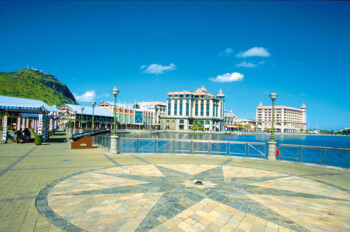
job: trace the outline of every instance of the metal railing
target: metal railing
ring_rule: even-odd
[[[328,147],[306,146],[302,145],[298,145],[280,144],[279,146],[280,154],[277,158],[277,160],[281,160],[298,162],[315,164],[319,165],[323,165],[339,167],[349,169],[349,153],[350,149],[336,148]]]
[[[119,140],[118,149],[120,153],[169,153],[196,154],[213,155],[236,156],[244,157],[248,158],[250,157],[266,159],[266,143],[250,142],[220,141],[216,140],[193,140],[171,139],[143,138],[120,138]]]
[[[107,150],[110,150],[110,136],[105,134],[101,134],[99,135],[93,136],[93,144],[103,148]]]

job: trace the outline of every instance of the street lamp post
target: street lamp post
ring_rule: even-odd
[[[75,134],[77,126],[76,127],[77,117],[77,112],[75,109],[74,114],[75,112],[74,123],[73,130],[73,134]]]
[[[95,130],[94,129],[94,108],[96,104],[96,103],[93,99],[92,104],[93,109],[92,114],[92,122],[91,131]]]
[[[119,91],[115,86],[113,90],[112,91],[112,92],[114,96],[114,110],[113,108],[114,114],[114,123],[113,136],[116,136],[116,99],[119,92]]]
[[[81,106],[81,111],[82,111],[80,123],[80,131],[78,132],[83,133],[82,123],[83,119],[83,116],[84,106]]]
[[[270,141],[274,141],[274,114],[275,116],[274,109],[274,104],[276,99],[278,95],[276,93],[272,93],[271,92],[270,97],[272,101],[272,121],[271,136]]]
[[[276,152],[276,142],[274,140],[274,114],[275,116],[274,110],[274,106],[275,100],[276,100],[278,95],[276,93],[272,93],[270,94],[270,98],[272,101],[272,119],[271,130],[271,134],[270,141],[268,143],[268,159],[271,160],[276,160],[275,154]]]
[[[111,136],[110,151],[113,154],[117,154],[118,152],[118,147],[117,149],[118,141],[118,137],[116,133],[116,99],[119,92],[119,91],[115,86],[113,90],[112,89],[112,93],[114,96],[114,106],[113,110],[114,114],[114,124],[113,135]]]

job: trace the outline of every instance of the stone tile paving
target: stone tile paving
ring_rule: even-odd
[[[235,229],[243,231],[304,231],[322,229],[338,231],[350,229],[350,219],[347,214],[350,209],[349,193],[331,186],[303,178],[295,177],[286,177],[286,174],[262,170],[228,166],[189,164],[166,164],[152,165],[148,164],[118,167],[86,172],[66,178],[49,187],[45,194],[40,194],[39,209],[43,214],[55,214],[54,218],[47,217],[57,224],[69,223],[76,227],[64,227],[68,230],[78,228],[91,231],[191,231],[231,231]],[[343,205],[335,210],[331,209],[330,205]],[[203,180],[203,185],[193,184],[197,180]],[[322,217],[324,213],[328,214],[326,218]],[[333,199],[339,197],[339,202]],[[281,189],[277,189],[280,182]],[[326,195],[333,192],[332,196]]]
[[[350,231],[350,195],[349,172],[342,170],[335,170],[275,162],[241,159],[231,159],[221,157],[148,154],[149,155],[107,155],[98,149],[86,150],[69,150],[70,143],[51,143],[37,147],[31,144],[0,144],[0,161],[3,160],[0,181],[0,231],[180,231]],[[194,184],[198,180],[202,181],[202,185]]]

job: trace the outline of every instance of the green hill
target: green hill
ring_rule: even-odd
[[[55,105],[59,106],[65,103],[70,103],[75,104],[76,102],[75,98],[66,85],[61,82],[55,77],[53,75],[34,70],[28,69],[23,69],[13,72],[0,72],[0,95],[27,98],[45,101],[49,105]]]

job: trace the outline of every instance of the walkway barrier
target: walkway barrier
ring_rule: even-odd
[[[279,146],[280,154],[277,158],[277,160],[291,161],[295,162],[316,164],[326,166],[324,165],[339,167],[349,169],[349,153],[350,149],[335,148],[329,147],[307,146],[302,145],[298,145],[280,144]]]
[[[266,159],[266,143],[250,142],[219,141],[217,140],[193,140],[171,139],[142,138],[141,138],[119,138],[119,153],[172,153],[213,155],[236,156],[244,157],[248,158],[250,157]]]
[[[93,145],[98,145],[98,146],[103,148],[107,150],[110,150],[110,135],[102,134],[94,136],[93,137]]]

